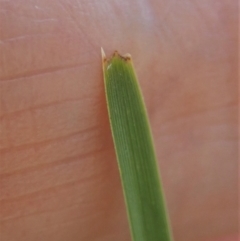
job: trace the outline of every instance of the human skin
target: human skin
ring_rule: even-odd
[[[148,111],[175,241],[238,241],[237,211],[237,94],[237,1],[191,0],[132,1],[128,0],[117,1],[37,0],[6,1],[0,0],[0,241],[63,241],[67,240],[96,241],[129,241],[130,237],[117,165],[107,115],[101,66],[100,47],[104,48],[109,57],[115,49],[122,53],[131,52]]]

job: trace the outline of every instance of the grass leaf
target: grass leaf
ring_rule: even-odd
[[[122,56],[115,52],[111,59],[108,61],[102,49],[104,79],[106,96],[110,121],[112,133],[125,199],[132,237],[133,241],[168,241],[172,240],[165,206],[164,199],[159,177],[158,168],[146,111],[140,89],[136,78],[130,54]]]

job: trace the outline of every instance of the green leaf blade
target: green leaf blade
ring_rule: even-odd
[[[171,241],[171,237],[165,205],[163,194],[160,181],[153,143],[147,116],[143,100],[134,70],[130,56],[122,57],[116,51],[112,58],[107,61],[104,56],[103,65],[105,88],[110,122],[120,173],[125,199],[132,236],[133,241]]]

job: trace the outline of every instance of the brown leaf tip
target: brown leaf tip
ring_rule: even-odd
[[[116,49],[113,54],[110,58],[110,59],[107,59],[107,58],[103,49],[104,48],[101,48],[102,58],[103,63],[105,63],[111,61],[112,58],[117,57],[119,57],[125,61],[131,61],[131,55],[128,53],[124,55],[120,55]]]
[[[117,50],[115,50],[113,56],[116,56],[114,57],[119,56],[119,54]]]
[[[123,56],[126,61],[131,61],[131,55],[128,53]]]
[[[131,55],[127,53],[128,54],[122,55],[118,54],[118,58],[119,57],[125,61],[128,61],[126,62],[131,61]],[[116,56],[115,53],[114,56]]]

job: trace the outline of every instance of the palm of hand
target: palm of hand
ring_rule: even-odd
[[[233,3],[201,1],[150,1],[131,2],[127,1],[47,1],[37,2],[25,0],[22,4],[12,1],[0,3],[1,9],[0,16],[4,23],[0,37],[0,90],[1,96],[0,121],[1,127],[0,146],[1,150],[0,169],[0,206],[0,234],[3,240],[52,240],[56,241],[69,240],[107,241],[129,240],[129,234],[120,184],[107,117],[100,60],[100,47],[102,46],[110,53],[117,48],[122,52],[128,51],[132,54],[146,102],[154,137],[176,241],[200,240],[237,233],[237,175],[233,174],[237,166],[237,38],[236,23],[237,14]]]

